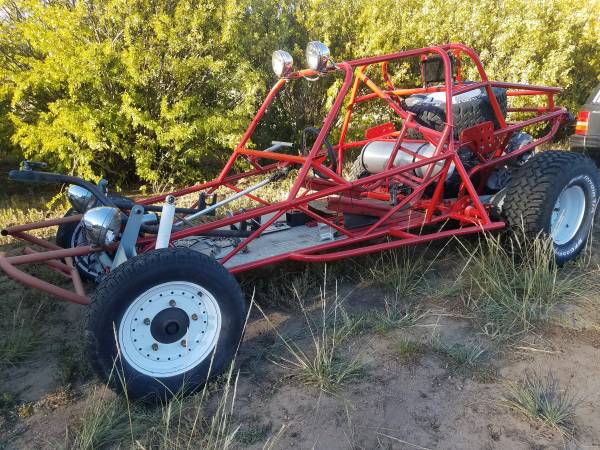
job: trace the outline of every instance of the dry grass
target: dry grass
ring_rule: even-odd
[[[305,320],[305,333],[308,343],[278,334],[286,355],[275,360],[293,379],[327,393],[337,393],[346,383],[365,374],[361,358],[348,356],[349,339],[359,331],[366,328],[382,333],[417,325],[428,313],[414,302],[431,291],[433,264],[437,258],[420,249],[410,248],[394,252],[387,252],[369,260],[374,263],[364,278],[387,287],[384,309],[362,316],[350,315],[336,295],[327,297],[324,287],[317,293],[322,276],[310,268],[287,272],[275,272],[274,277],[263,280],[261,293],[273,303],[282,301],[299,306]],[[72,449],[97,448],[179,449],[196,448],[219,449],[255,444],[267,439],[271,431],[263,425],[241,427],[237,424],[235,399],[238,374],[231,369],[219,383],[208,385],[204,391],[193,396],[175,395],[169,402],[154,408],[127,402],[102,388],[91,395],[83,417],[69,429],[65,444]],[[560,302],[578,290],[578,280],[570,269],[559,271],[552,260],[548,243],[541,240],[526,243],[516,240],[508,248],[499,238],[488,237],[475,249],[465,250],[466,266],[459,287],[467,305],[474,312],[485,333],[499,339],[516,338],[531,330]],[[511,386],[507,401],[513,408],[564,431],[572,430],[576,401],[569,392],[562,390],[555,378],[528,375],[523,381]],[[3,314],[0,333],[0,365],[16,364],[30,358],[38,336],[26,324],[36,322],[26,320],[28,313],[35,319],[35,309],[19,307],[14,315]],[[64,209],[62,204],[53,209],[46,208],[44,198],[31,209],[23,208],[24,201],[9,199],[0,205],[0,225],[61,215]],[[458,366],[471,369],[481,363],[488,353],[483,344],[449,344],[438,340],[431,343],[434,349]],[[392,342],[393,352],[404,361],[413,361],[431,346],[407,338]],[[576,267],[582,270],[599,270],[592,257],[591,244]],[[285,431],[284,426],[267,440],[263,448],[273,448]],[[306,301],[313,293],[321,308],[314,314],[308,311]],[[347,261],[339,266],[341,271],[357,262]],[[14,408],[13,400],[6,399],[6,408]],[[359,263],[361,272],[366,265]]]
[[[422,307],[413,303],[402,303],[397,299],[391,300],[385,297],[383,311],[375,311],[367,316],[366,323],[369,328],[378,333],[385,334],[397,329],[406,328],[414,326],[421,320],[428,315],[428,311],[422,309]]]
[[[9,311],[9,308],[2,308],[2,317],[0,320],[1,327],[0,332],[0,368],[8,366],[14,366],[25,361],[31,357],[35,350],[43,341],[40,329],[42,324],[39,320],[39,316],[41,308],[41,303],[33,310],[23,308],[23,301],[19,301],[15,309]]]
[[[286,307],[292,309],[298,309],[300,306],[299,298],[304,305],[309,298],[318,296],[319,278],[313,266],[304,266],[299,269],[294,265],[287,264],[283,267],[272,270],[266,277],[263,273],[257,273],[243,274],[241,278],[241,284],[247,296],[254,295],[257,302],[264,306],[269,306]]]
[[[540,238],[532,240],[516,237],[506,243],[500,236],[485,235],[481,243],[473,250],[466,250],[467,261],[463,275],[464,281],[467,288],[463,295],[466,304],[476,314],[485,334],[503,340],[517,338],[533,329],[537,322],[546,318],[558,303],[577,294],[578,290],[577,278],[567,270],[559,270],[554,261],[552,242],[547,239]]]
[[[68,448],[75,450],[91,450],[99,448],[110,448],[127,442],[132,443],[131,437],[134,429],[130,425],[127,407],[123,398],[116,396],[105,388],[99,388],[94,391],[86,405],[82,418],[77,426],[67,432],[66,441]]]
[[[388,288],[393,293],[396,298],[401,298],[407,301],[413,300],[425,291],[428,288],[427,277],[432,270],[438,256],[431,257],[427,250],[420,247],[414,246],[384,252],[375,257],[372,257],[368,264],[369,269],[362,279],[380,284]]]
[[[68,209],[68,205],[65,198],[60,193],[55,197],[53,188],[49,190],[31,189],[24,189],[12,194],[0,197],[0,228],[18,224],[40,221],[50,218],[60,217],[64,215]],[[32,234],[42,237],[51,236],[55,233],[55,227],[49,229],[32,231]],[[14,243],[13,238],[6,236],[0,236],[0,246]]]
[[[336,292],[330,305],[324,284],[321,293],[321,309],[319,317],[315,320],[304,306],[301,298],[297,296],[300,307],[304,315],[306,327],[306,333],[310,338],[310,348],[305,351],[297,341],[283,335],[271,324],[282,343],[288,355],[273,358],[274,363],[285,370],[290,377],[298,380],[303,384],[317,388],[321,391],[332,394],[337,392],[346,382],[363,374],[363,364],[358,357],[350,358],[343,357],[342,344],[353,333],[360,322],[352,319],[345,311]],[[271,323],[267,315],[259,308],[266,320]]]
[[[155,407],[143,404],[129,402],[126,396],[117,396],[105,386],[96,389],[86,403],[86,409],[78,423],[70,427],[65,438],[65,446],[70,449],[81,450],[104,448],[129,448],[161,450],[174,450],[200,448],[208,450],[220,450],[232,448],[240,427],[234,423],[235,399],[239,373],[233,370],[233,364],[227,373],[218,382],[207,384],[200,393],[187,397],[183,392],[177,393],[168,401]]]
[[[468,367],[474,367],[482,361],[487,351],[485,346],[481,343],[458,343],[450,344],[443,341],[438,337],[433,343],[432,345],[434,349],[448,358],[450,358],[452,362],[459,366]]]
[[[574,427],[574,421],[576,409],[579,402],[569,390],[561,388],[559,381],[552,373],[542,376],[534,372],[527,372],[521,382],[509,384],[508,394],[505,400],[510,407],[533,419],[538,420],[547,425],[557,429],[563,433],[572,434]]]
[[[406,361],[415,361],[426,350],[426,346],[420,342],[406,338],[403,338],[393,344],[392,348],[395,355],[402,359]]]

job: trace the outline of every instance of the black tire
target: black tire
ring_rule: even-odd
[[[77,222],[70,222],[72,223],[63,224],[58,226],[56,237],[56,244],[65,249],[71,248],[71,244],[73,235],[78,224]],[[64,217],[68,217],[79,213],[72,208],[70,208],[66,213]]]
[[[92,364],[100,377],[121,392],[126,389],[130,398],[153,401],[164,400],[179,392],[191,392],[228,368],[235,355],[242,336],[247,308],[240,286],[232,275],[214,259],[186,248],[170,248],[152,251],[133,258],[122,264],[109,274],[100,284],[92,299],[87,328],[87,344]],[[218,304],[221,326],[217,331],[216,344],[205,357],[197,362],[185,361],[186,353],[179,364],[196,364],[187,368],[185,372],[171,376],[152,376],[144,373],[134,367],[126,355],[123,339],[119,331],[126,312],[131,310],[136,299],[159,286],[176,282],[193,283],[205,291],[205,302],[209,293]],[[153,327],[157,318],[168,310],[178,309],[188,316],[185,334],[192,331],[191,319],[195,315],[178,308],[180,303],[190,301],[193,309],[203,293],[198,292],[199,296],[194,301],[188,297],[178,301],[177,308],[170,308],[168,304],[154,316],[145,336],[153,340],[157,338]],[[144,361],[144,349],[136,357],[148,364],[154,364],[152,356]],[[168,345],[179,345],[176,341],[164,343],[164,351],[170,351]],[[115,336],[119,336],[119,354],[115,341]],[[167,363],[167,368],[175,367],[175,363]],[[188,346],[191,353],[193,344]]]
[[[576,258],[585,245],[593,224],[600,193],[600,178],[597,169],[592,161],[584,155],[563,151],[546,151],[537,154],[515,172],[508,186],[499,197],[501,204],[501,215],[514,232],[524,232],[527,237],[533,238],[541,233],[551,237],[552,216],[558,198],[567,187],[580,186],[585,198],[584,210],[578,229],[568,241],[559,243],[554,240],[554,249],[556,262],[561,265]]]
[[[457,99],[453,102],[454,135],[455,139],[459,139],[461,132],[466,129],[487,121],[493,121],[495,128],[499,127],[489,99],[485,91],[483,89],[480,94],[463,100]],[[416,94],[405,99],[402,104],[405,110],[415,113],[415,120],[420,124],[438,131],[442,131],[445,125],[446,119],[446,108],[445,101],[440,101],[432,100],[427,94]],[[493,88],[493,91],[499,104],[503,116],[506,117],[507,111],[507,95],[505,89],[497,88]]]
[[[56,236],[56,243],[61,247],[67,249],[72,248],[74,244],[73,240],[76,233],[80,232],[80,222],[73,222],[65,224],[59,225]],[[87,267],[83,257],[74,257],[74,263],[82,279],[90,281],[95,281],[100,274],[92,274]],[[72,208],[67,211],[65,217],[77,214],[79,213]]]

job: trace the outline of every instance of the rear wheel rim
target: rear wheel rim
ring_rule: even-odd
[[[577,234],[580,230],[585,215],[586,205],[586,197],[583,188],[577,185],[571,185],[564,188],[556,201],[552,212],[551,221],[550,234],[555,245],[563,245],[571,241]]]
[[[214,296],[208,291],[198,284],[184,281],[174,281],[155,286],[142,293],[129,305],[124,314],[119,327],[118,339],[122,356],[137,372],[158,378],[180,375],[191,370],[207,359],[215,347],[220,333],[222,320],[219,306]]]

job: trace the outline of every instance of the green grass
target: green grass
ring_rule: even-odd
[[[23,308],[23,303],[21,300],[14,311],[9,311],[9,308],[2,308],[3,317],[0,321],[2,328],[0,331],[0,367],[15,366],[29,359],[34,352],[43,344],[43,339],[41,331],[42,323],[39,319],[40,308],[33,310]]]
[[[21,184],[11,183],[14,192],[9,192],[8,195],[0,197],[0,229],[8,226],[45,220],[45,219],[63,216],[68,208],[68,204],[63,194],[56,189],[44,189],[34,188]],[[34,230],[31,233],[36,236],[52,236],[57,228],[53,227],[48,229]],[[15,242],[13,238],[9,236],[0,236],[0,245],[3,245]]]
[[[208,450],[219,450],[231,448],[236,439],[239,428],[233,421],[238,373],[233,371],[233,365],[219,382],[207,384],[201,392],[192,396],[177,393],[168,401],[156,406],[128,401],[126,396],[115,394],[106,387],[97,388],[87,401],[83,415],[77,423],[69,428],[65,440],[66,447],[75,450],[87,450],[103,448],[127,448],[169,450],[200,448]]]
[[[256,274],[245,275],[241,279],[242,288],[246,291],[248,297],[254,296],[258,302],[264,305],[283,306],[292,309],[299,309],[299,298],[303,303],[307,301],[313,291],[316,293],[319,283],[318,277],[313,268],[309,266],[303,266],[301,270],[292,264],[273,270],[267,276]]]
[[[126,443],[132,444],[133,429],[130,422],[126,401],[121,397],[116,396],[105,388],[101,388],[94,391],[87,403],[82,417],[77,426],[71,429],[66,436],[68,448],[75,450],[91,450],[101,448],[108,448],[122,445]]]
[[[510,407],[522,413],[528,417],[539,421],[564,433],[572,433],[574,428],[574,422],[578,399],[567,389],[561,388],[559,381],[552,373],[542,376],[533,372],[527,372],[522,380],[517,383],[511,383],[505,400]]]
[[[364,277],[367,280],[380,284],[390,289],[397,298],[401,298],[406,301],[412,300],[424,292],[427,287],[427,275],[431,272],[433,265],[437,258],[428,254],[425,249],[414,247],[408,247],[395,250],[384,252],[375,257],[370,257],[369,268]]]
[[[393,350],[396,355],[402,359],[408,361],[415,361],[419,356],[423,354],[425,347],[422,343],[407,338],[403,338],[393,344]]]
[[[480,343],[470,343],[464,344],[458,343],[450,344],[443,341],[439,338],[434,341],[433,346],[434,349],[451,360],[457,365],[463,367],[474,367],[479,364],[483,360],[486,353],[486,348]]]
[[[359,358],[348,358],[343,355],[342,343],[352,334],[359,322],[352,320],[345,312],[336,294],[330,307],[324,287],[321,293],[321,311],[318,319],[314,321],[298,297],[305,320],[306,330],[302,334],[310,337],[308,349],[303,349],[299,341],[282,335],[273,325],[266,314],[259,308],[265,318],[271,325],[280,339],[287,354],[274,359],[274,363],[285,370],[289,376],[308,386],[315,387],[321,391],[328,393],[335,393],[347,382],[352,379],[364,376],[364,365]]]
[[[464,295],[466,305],[475,313],[484,332],[488,335],[503,340],[517,338],[535,328],[536,324],[547,317],[556,305],[570,295],[576,295],[578,291],[577,280],[566,270],[559,271],[554,261],[552,243],[549,239],[526,240],[522,238],[515,238],[506,243],[500,236],[487,235],[475,250],[467,251],[467,263],[463,274],[467,291]]]
[[[240,427],[235,437],[235,441],[240,444],[248,446],[251,445],[266,441],[271,430],[271,426],[269,425],[254,424],[248,426]]]
[[[385,302],[383,311],[375,311],[368,315],[365,326],[371,328],[376,332],[382,334],[386,334],[394,330],[404,328],[411,327],[415,325],[422,319],[427,316],[428,311],[423,311],[421,307],[412,303],[407,304],[394,300],[385,299]]]

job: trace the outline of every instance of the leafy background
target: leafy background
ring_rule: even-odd
[[[1,158],[45,160],[54,169],[93,179],[106,177],[116,184],[132,182],[157,186],[202,180],[212,175],[240,137],[274,78],[270,66],[271,51],[281,47],[293,53],[297,66],[303,66],[302,50],[308,40],[324,40],[336,60],[454,41],[462,42],[478,51],[490,78],[499,80],[564,87],[560,102],[575,111],[600,78],[600,0],[479,0],[467,3],[444,0],[220,0],[0,0],[0,154]],[[296,82],[268,112],[268,120],[256,131],[255,144],[271,141],[272,137],[293,139],[296,130],[317,123],[335,90],[330,86]]]

